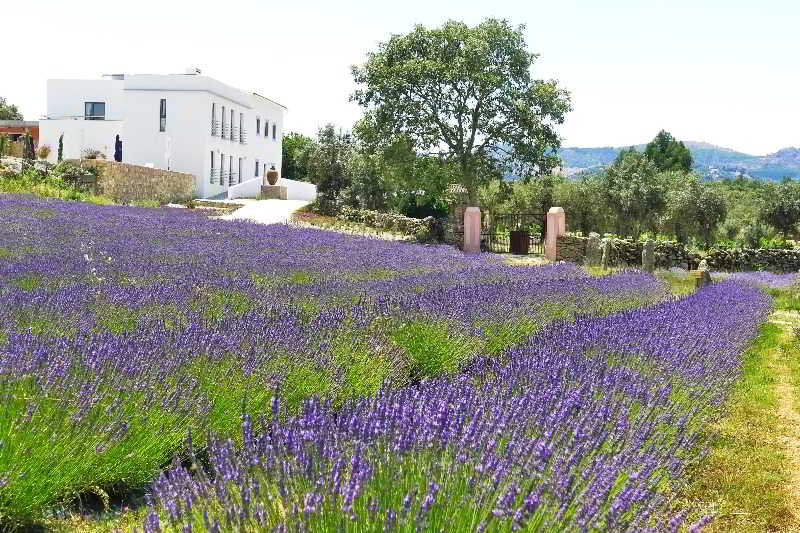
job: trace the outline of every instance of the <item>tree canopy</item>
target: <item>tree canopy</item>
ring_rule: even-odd
[[[765,203],[762,208],[761,215],[762,219],[767,223],[783,234],[784,238],[795,232],[800,221],[800,185],[790,180],[774,186]]]
[[[505,20],[488,19],[474,27],[458,22],[450,21],[440,28],[429,29],[419,25],[409,34],[392,36],[388,41],[380,44],[363,65],[353,67],[353,78],[359,86],[351,98],[367,109],[368,119],[378,133],[375,138],[385,144],[393,144],[397,138],[405,138],[420,152],[437,155],[458,169],[457,179],[467,189],[471,202],[477,202],[479,186],[511,172],[525,178],[547,173],[561,162],[554,151],[561,145],[555,128],[571,108],[569,94],[553,80],[547,81],[532,78],[531,69],[537,56],[527,51],[522,26],[514,28]]]
[[[663,211],[665,204],[664,187],[657,175],[659,170],[646,155],[631,148],[620,153],[617,159],[607,170],[601,179],[607,204],[615,216],[617,233],[621,235],[633,235],[637,237],[644,231],[656,227],[658,214]]]
[[[677,171],[690,172],[693,162],[691,152],[682,141],[678,141],[668,132],[661,130],[651,142],[646,147],[644,152],[647,156],[654,164],[659,171]]]
[[[0,120],[23,120],[24,118],[22,113],[18,109],[15,105],[8,104],[4,97],[0,97]]]
[[[307,179],[308,175],[308,160],[309,150],[313,143],[313,139],[304,135],[297,133],[291,132],[283,136],[282,143],[282,161],[281,176],[287,179],[303,181]]]

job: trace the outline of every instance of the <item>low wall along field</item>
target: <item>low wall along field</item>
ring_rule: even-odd
[[[698,263],[701,257],[688,251],[683,244],[672,241],[658,241],[655,245],[655,267],[662,268],[680,267],[686,269]],[[609,238],[611,253],[609,259],[609,265],[618,266],[641,266],[642,252],[644,243],[628,239]],[[571,234],[558,236],[556,260],[561,261],[567,261],[582,264],[586,260],[589,237]],[[602,256],[598,254],[598,260]]]
[[[730,250],[712,250],[706,255],[706,260],[711,270],[740,271],[755,271],[764,270],[776,272],[796,272],[800,270],[800,250],[796,249],[732,249]]]
[[[195,180],[194,175],[190,174],[105,160],[82,160],[81,164],[85,166],[95,168],[99,170],[97,185],[98,193],[108,196],[119,202],[128,203],[136,201],[158,201],[162,202],[183,201],[190,199],[193,195]]]
[[[685,269],[693,268],[704,258],[712,271],[748,271],[797,272],[800,268],[800,249],[714,249],[703,255],[687,250],[685,246],[675,241],[656,241],[655,246],[655,267],[662,268],[680,267]],[[644,243],[628,239],[608,238],[610,246],[609,266],[641,266],[642,254]],[[579,264],[590,262],[587,258],[589,241],[588,237],[572,234],[566,234],[558,237],[556,260],[573,262]]]

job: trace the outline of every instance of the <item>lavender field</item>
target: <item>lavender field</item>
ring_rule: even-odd
[[[102,206],[5,195],[0,201],[0,527],[22,527],[51,517],[82,495],[117,493],[145,487],[149,500],[139,531],[676,531],[689,512],[675,507],[674,496],[686,479],[686,468],[704,456],[707,425],[715,419],[741,369],[741,355],[770,310],[770,297],[748,281],[725,280],[677,300],[657,277],[631,270],[595,278],[576,266],[510,267],[487,255],[467,256],[453,248],[371,240],[319,230],[210,220],[196,211]]]

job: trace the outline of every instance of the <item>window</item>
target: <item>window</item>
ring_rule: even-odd
[[[255,163],[255,177],[259,177],[259,160],[256,160]]]
[[[238,161],[238,183],[242,183],[243,163],[243,158],[240,157]]]
[[[85,120],[105,120],[105,102],[85,102]]]
[[[232,108],[230,111],[230,140],[234,140],[234,111]]]
[[[272,139],[275,140],[276,140],[276,125],[274,122],[272,125]]]
[[[257,118],[256,121],[256,135],[260,135],[260,122],[261,124],[260,118]]]
[[[269,121],[265,119],[264,124],[264,136],[267,137],[268,137],[269,133]]]
[[[221,137],[225,137],[226,121],[226,113],[225,106],[221,106],[221,115],[222,128]]]
[[[166,99],[162,99],[160,100],[159,123],[159,132],[165,132],[166,126]]]
[[[211,156],[210,161],[210,183],[214,184],[215,170],[215,152],[212,150],[210,153]]]

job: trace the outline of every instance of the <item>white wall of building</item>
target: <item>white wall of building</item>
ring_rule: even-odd
[[[306,182],[302,182],[288,179],[280,178],[276,184],[287,187],[287,200],[302,200],[312,202],[316,200],[317,196],[317,190],[316,185]]]
[[[258,198],[261,193],[261,187],[264,181],[260,178],[253,178],[231,187],[227,190],[227,198],[230,200],[238,198]]]
[[[78,158],[84,148],[95,148],[102,151],[109,159],[113,159],[115,134],[119,134],[123,143],[123,162],[191,173],[196,177],[195,193],[202,198],[225,194],[231,185],[229,179],[221,184],[218,177],[211,183],[211,151],[215,152],[215,167],[219,173],[221,155],[225,156],[224,169],[228,173],[232,156],[235,184],[262,177],[270,166],[281,169],[281,147],[285,108],[267,98],[239,90],[207,77],[198,75],[125,75],[124,79],[92,80],[48,80],[48,119],[40,121],[41,142],[52,146],[50,159],[55,161],[59,134],[64,133],[64,158]],[[220,123],[223,105],[226,113],[226,122],[230,127],[230,111],[234,112],[235,139],[231,140],[229,135],[223,138],[220,131],[212,135],[212,102],[216,108],[217,119]],[[85,102],[105,102],[106,120],[83,120]],[[166,100],[166,127],[164,132],[159,131],[161,98]],[[240,120],[244,127],[247,142],[239,142]],[[258,119],[261,124],[258,133],[255,126]],[[239,159],[243,170],[239,176]],[[257,177],[255,173],[257,161],[259,169]]]
[[[75,80],[53,79],[47,81],[47,118],[52,119],[83,119],[85,110],[84,102],[105,102],[105,120],[122,120],[125,116],[123,93],[123,81],[110,79],[92,80]]]
[[[316,200],[317,194],[316,184],[280,178],[276,185],[287,187],[287,200],[300,200],[312,202]],[[263,183],[263,179],[259,178],[254,178],[229,188],[227,192],[227,198],[231,200],[238,198],[258,198],[261,193],[261,187]]]
[[[51,163],[57,162],[59,136],[63,134],[63,159],[80,159],[85,149],[96,149],[105,155],[107,159],[113,159],[115,138],[118,133],[122,136],[123,122],[119,120],[113,121],[91,121],[67,119],[63,120],[43,120],[39,122],[40,133],[39,146],[48,145],[52,149],[47,159]]]
[[[196,181],[195,190],[199,192],[199,177],[203,171],[203,161],[202,154],[206,147],[204,134],[206,129],[201,112],[206,96],[203,92],[189,91],[125,90],[126,117],[122,139],[123,143],[123,161],[143,165],[151,164],[156,167],[194,174]],[[166,112],[165,131],[160,132],[160,103],[163,98],[166,102]]]

